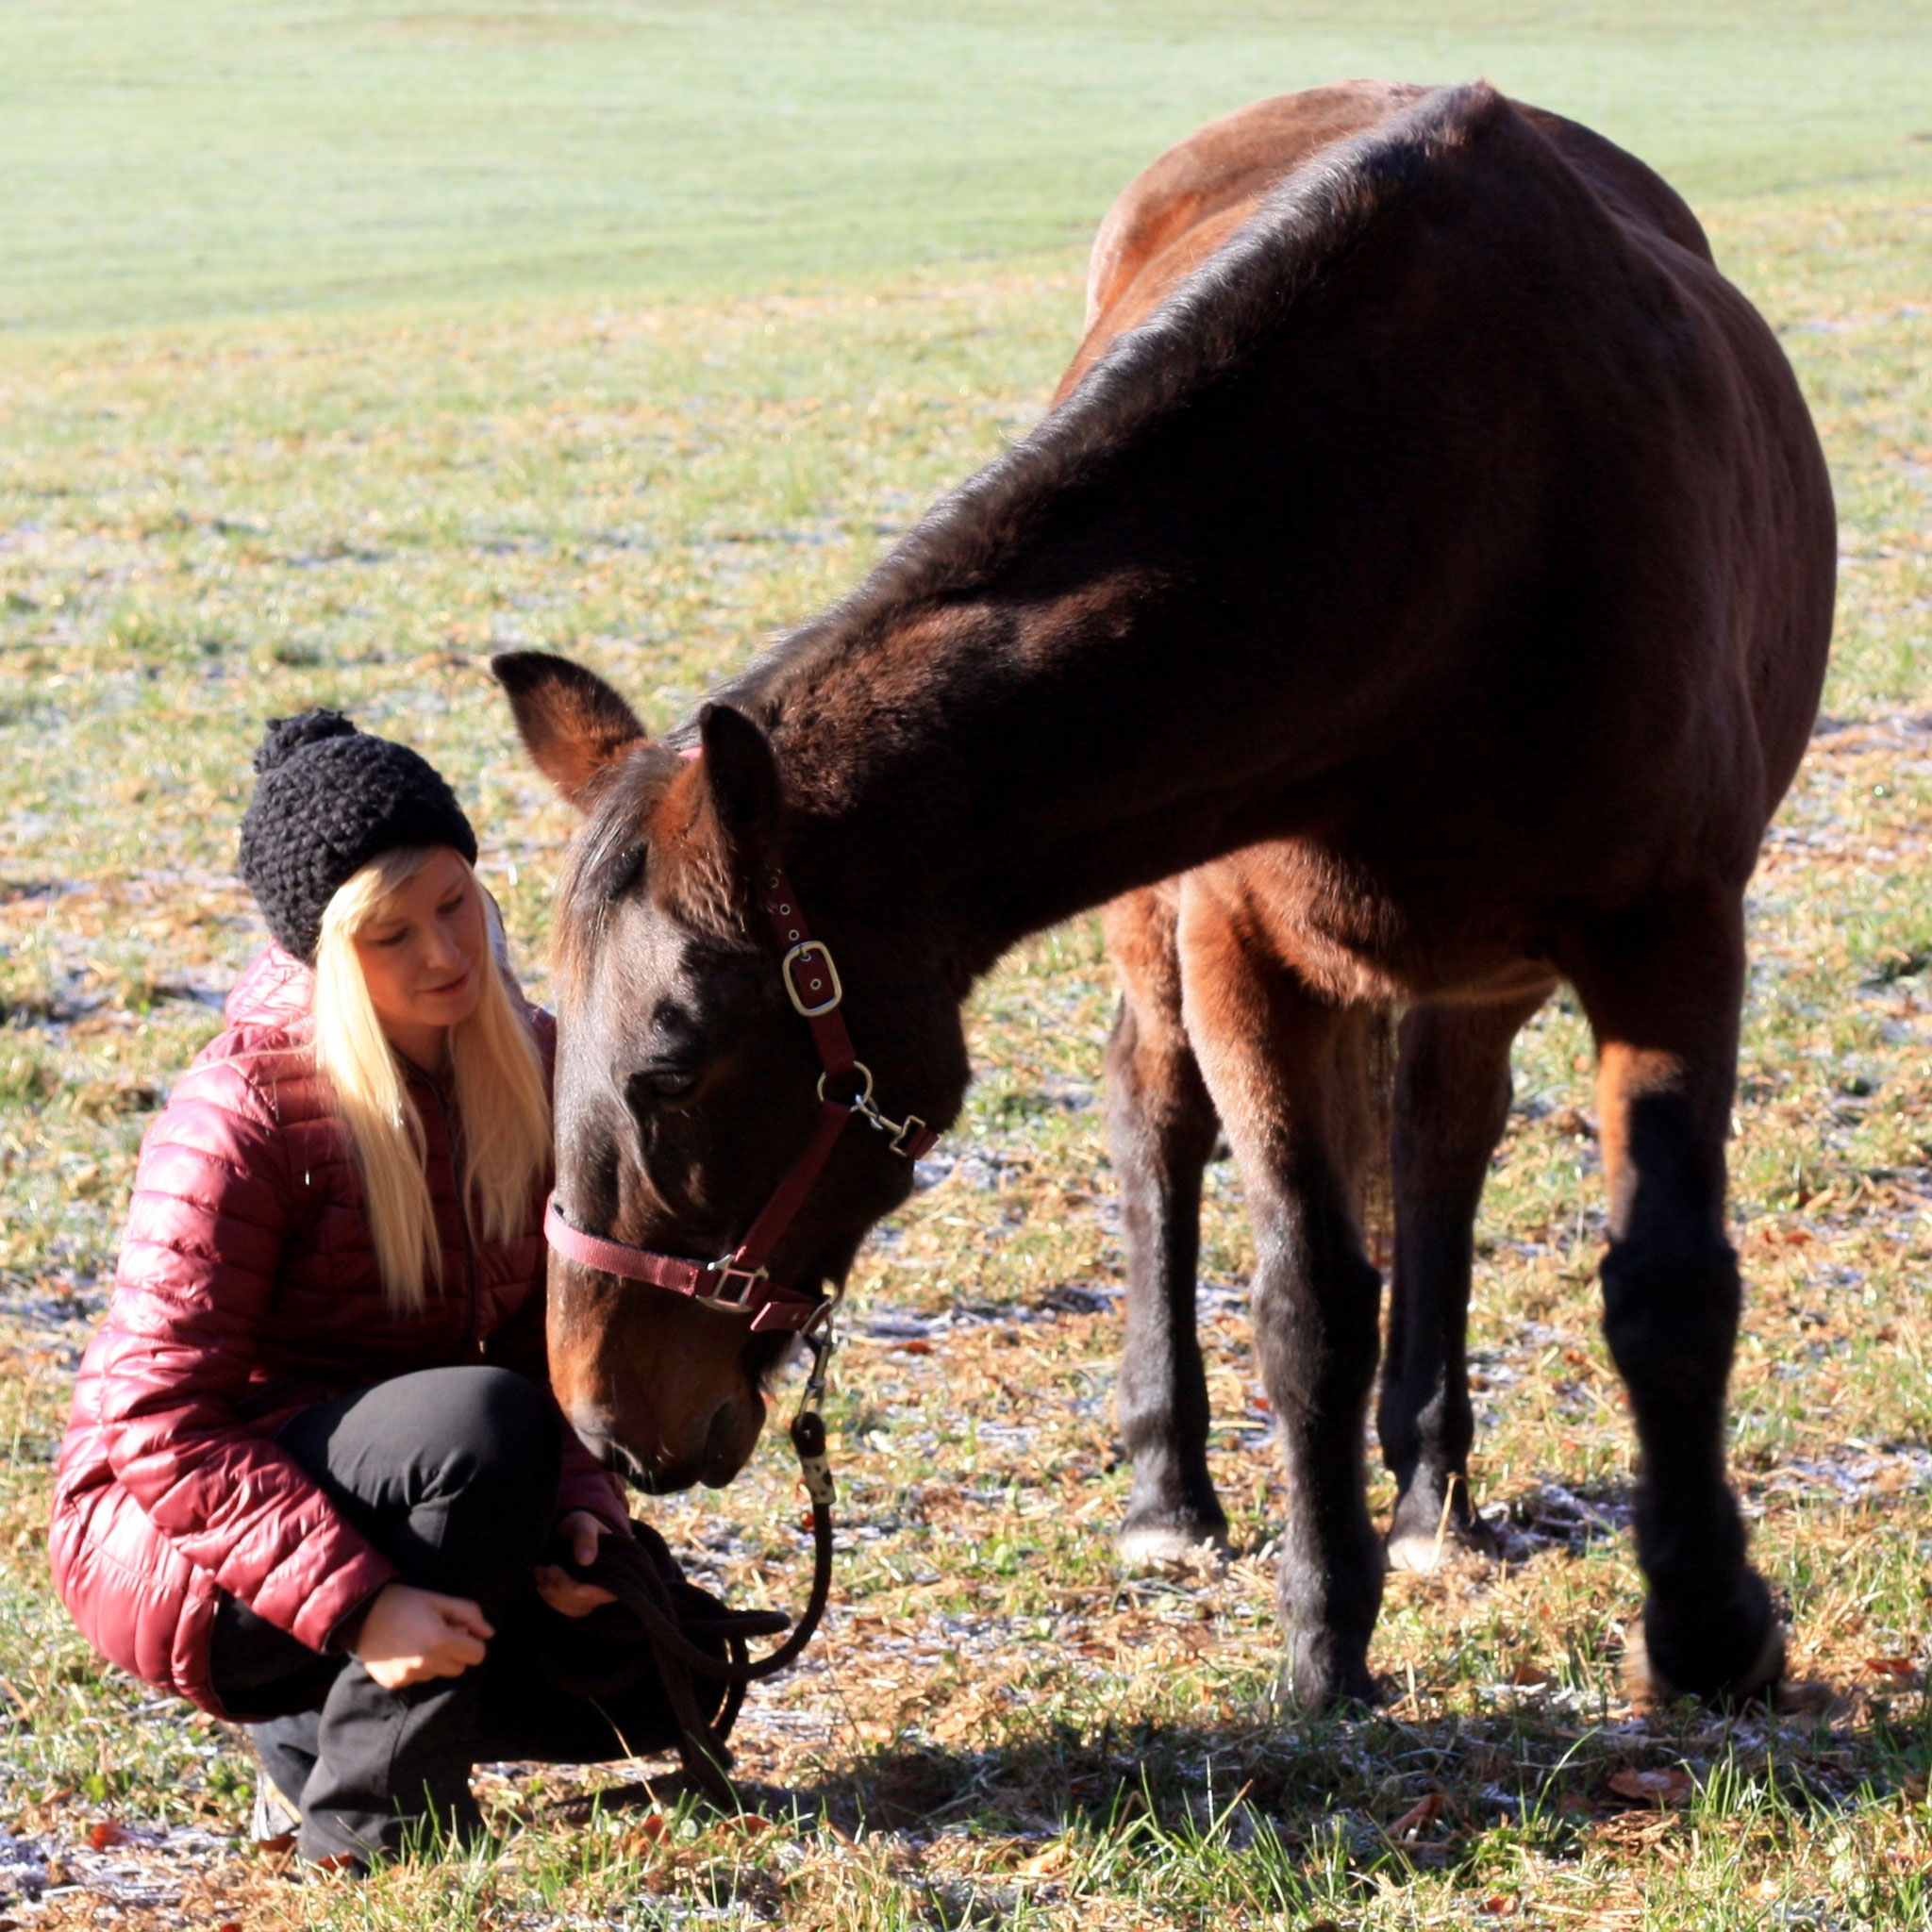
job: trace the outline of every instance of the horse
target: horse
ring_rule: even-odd
[[[1124,991],[1107,1065],[1130,1265],[1119,1414],[1135,1470],[1124,1540],[1159,1552],[1225,1536],[1206,1461],[1207,1391],[1192,1323],[1200,1174],[1220,1129],[1239,1160],[1257,1247],[1252,1318],[1290,1490],[1278,1580],[1285,1696],[1306,1709],[1375,1699],[1368,1655],[1388,1558],[1366,1505],[1363,1446],[1378,1354],[1381,1281],[1361,1232],[1391,1027],[1387,1152],[1393,1204],[1392,1323],[1379,1433],[1402,1485],[1393,1546],[1466,1514],[1470,1416],[1462,1361],[1474,1214],[1508,1101],[1509,1041],[1557,984],[1571,985],[1593,1031],[1607,1214],[1603,1320],[1641,1448],[1634,1531],[1647,1589],[1627,1667],[1651,1692],[1734,1704],[1776,1686],[1785,1640],[1725,1477],[1723,1423],[1741,1290],[1724,1224],[1725,1152],[1743,979],[1743,887],[1813,724],[1831,629],[1836,541],[1828,478],[1806,406],[1771,330],[1718,271],[1695,217],[1647,167],[1586,128],[1479,86],[1429,90],[1359,81],[1258,104],[1196,132],[1124,191],[1094,246],[1086,338],[1040,425],[927,513],[848,596],[770,648],[661,741],[589,670],[541,652],[494,660],[527,754],[585,816],[558,888],[558,1161],[549,1319],[555,1386],[582,1438],[647,1490],[728,1481],[759,1435],[763,1378],[913,1181],[907,1154],[956,1117],[970,1074],[959,1009],[974,982],[1022,937],[1099,906]]]

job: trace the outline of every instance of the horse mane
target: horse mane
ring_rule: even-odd
[[[1436,90],[1375,128],[1336,143],[1280,181],[1234,237],[1175,290],[1146,321],[1117,337],[1066,398],[1011,447],[938,501],[844,599],[769,646],[751,665],[709,694],[772,726],[793,679],[808,681],[832,656],[880,632],[910,610],[981,589],[1015,556],[1069,489],[1091,484],[1111,463],[1215,385],[1261,355],[1314,290],[1330,277],[1385,208],[1439,179],[1444,152],[1514,111],[1495,89],[1478,84]],[[694,714],[667,737],[674,746],[695,739]]]
[[[772,729],[783,713],[787,692],[917,610],[982,588],[1023,550],[1070,490],[1091,486],[1113,464],[1216,385],[1262,356],[1389,208],[1440,181],[1445,153],[1515,111],[1497,91],[1480,84],[1436,90],[1374,128],[1331,145],[1276,184],[1236,235],[1170,294],[1149,319],[1116,338],[1069,395],[1012,446],[939,500],[843,599],[772,644],[706,701],[730,704]],[[645,802],[667,774],[660,755],[697,742],[695,710],[653,746],[638,750],[618,768],[575,844],[560,888],[556,962],[567,981],[590,957],[610,905],[641,868]]]

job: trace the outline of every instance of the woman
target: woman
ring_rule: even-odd
[[[656,1679],[598,1707],[545,1682],[543,1660],[568,1655],[574,1620],[610,1599],[544,1557],[592,1560],[601,1536],[630,1534],[620,1490],[565,1426],[544,1378],[541,1208],[549,1176],[548,1018],[526,1008],[495,960],[473,831],[446,783],[415,753],[322,709],[270,725],[242,834],[241,867],[275,939],[227,1000],[226,1027],[182,1076],[144,1141],[109,1312],[84,1359],[58,1472],[50,1547],[57,1586],[84,1635],[112,1662],[211,1711],[248,1720],[272,1784],[300,1805],[300,1851],[310,1859],[362,1866],[425,1824],[469,1832],[479,1824],[467,1775],[478,1760],[524,1757],[589,1761],[664,1747],[675,1733]]]

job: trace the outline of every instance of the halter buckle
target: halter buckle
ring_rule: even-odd
[[[791,1002],[798,1013],[808,1020],[824,1016],[837,1008],[842,1001],[842,987],[833,958],[822,941],[808,940],[793,945],[785,954],[781,961],[781,977]],[[830,994],[820,1003],[809,1003],[800,991],[793,975],[793,963],[811,954],[823,960],[825,975],[830,985]]]

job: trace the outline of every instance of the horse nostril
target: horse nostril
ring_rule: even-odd
[[[725,1398],[713,1413],[707,1434],[704,1459],[708,1468],[716,1468],[722,1465],[735,1469],[739,1420],[736,1398]]]

